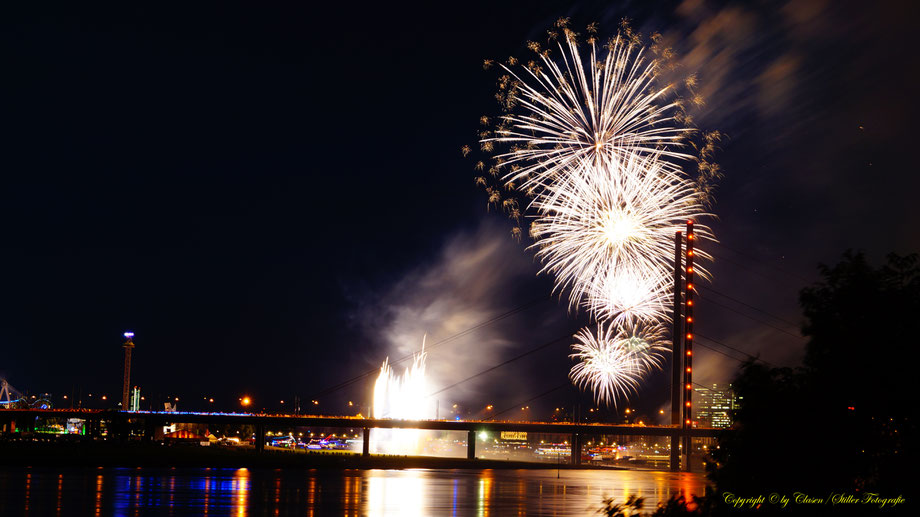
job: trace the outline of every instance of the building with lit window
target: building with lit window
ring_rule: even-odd
[[[695,388],[695,395],[696,419],[700,427],[726,428],[731,426],[733,421],[732,416],[734,410],[738,408],[738,402],[731,384],[725,385],[714,384],[708,388]]]
[[[129,411],[140,411],[141,392],[139,386],[134,386],[130,394]]]

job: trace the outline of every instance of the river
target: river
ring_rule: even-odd
[[[606,496],[622,501],[630,493],[645,497],[647,511],[676,493],[703,494],[707,482],[702,474],[623,470],[446,470],[424,469],[388,470],[204,469],[122,468],[0,468],[0,515],[69,516],[183,516],[187,515],[240,516],[258,515],[355,516],[418,516],[439,515],[462,516],[546,515],[559,516],[593,516]]]

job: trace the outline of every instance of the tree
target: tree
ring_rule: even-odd
[[[876,491],[887,494],[908,493],[910,477],[904,474],[916,468],[917,389],[914,381],[920,374],[913,357],[920,340],[916,329],[920,315],[920,260],[917,255],[889,255],[885,266],[873,268],[862,253],[846,252],[836,267],[820,266],[821,281],[800,291],[800,301],[806,321],[802,333],[809,338],[803,367],[796,369],[770,368],[754,361],[746,363],[734,383],[744,403],[735,416],[735,426],[720,437],[720,446],[713,455],[710,474],[720,492],[756,493],[804,491],[813,493]]]

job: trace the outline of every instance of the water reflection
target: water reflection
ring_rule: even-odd
[[[31,473],[26,473],[25,490],[25,500],[24,513],[27,515],[30,509],[31,495],[31,484],[32,480],[31,477]]]
[[[183,516],[192,515],[244,516],[269,514],[274,515],[415,516],[424,515],[480,516],[517,515],[584,515],[594,513],[606,496],[621,500],[632,494],[644,497],[650,507],[674,494],[703,494],[705,486],[704,476],[697,474],[639,471],[509,470],[438,470],[418,469],[402,470],[202,469],[57,469],[19,468],[0,471],[0,514],[51,515]]]
[[[484,517],[488,516],[489,503],[492,487],[492,469],[488,469],[483,471],[479,480],[479,487],[477,513],[478,517]]]
[[[98,473],[96,477],[95,490],[94,511],[94,515],[98,516],[102,515],[102,496],[104,488],[104,480],[105,478],[102,473]]]
[[[368,488],[367,509],[367,514],[373,516],[399,515],[410,516],[418,516],[425,515],[426,505],[424,499],[425,488],[423,473],[419,471],[392,471],[374,470],[367,473],[366,483]]]
[[[235,495],[235,514],[239,517],[245,517],[247,514],[247,508],[248,496],[250,491],[249,476],[249,471],[245,468],[240,468],[235,472],[231,490]]]

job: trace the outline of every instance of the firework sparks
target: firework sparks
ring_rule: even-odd
[[[424,420],[434,417],[431,405],[426,367],[425,336],[423,339],[421,351],[413,356],[412,362],[401,377],[394,374],[387,358],[382,365],[377,379],[374,385],[372,415],[376,419]],[[375,453],[394,454],[418,454],[421,450],[421,444],[424,439],[431,437],[432,433],[414,429],[375,429],[373,438],[368,448]]]
[[[549,33],[552,50],[532,41],[526,46],[538,55],[530,60],[506,60],[500,67],[496,97],[505,114],[497,119],[492,131],[479,130],[480,150],[490,152],[501,144],[509,147],[495,156],[493,165],[475,180],[489,192],[488,207],[501,207],[516,224],[511,235],[518,240],[525,233],[520,220],[530,217],[529,233],[543,272],[554,275],[554,292],[567,294],[570,309],[585,309],[598,324],[596,336],[586,329],[577,334],[572,357],[580,360],[569,375],[578,386],[592,388],[598,401],[614,401],[637,389],[644,375],[660,365],[664,332],[662,324],[671,320],[673,237],[690,220],[699,221],[706,213],[713,186],[722,171],[710,160],[721,135],[717,132],[699,133],[693,127],[686,107],[700,104],[694,75],[681,82],[692,95],[680,101],[681,93],[660,84],[674,54],[653,34],[650,59],[644,58],[639,35],[624,24],[619,36],[600,46],[596,24],[591,24],[582,51],[567,19],[560,19]],[[713,239],[707,226],[696,224],[698,238]],[[686,159],[696,162],[695,180],[684,169]],[[531,201],[519,203],[515,195],[524,194]],[[705,269],[697,267],[700,277],[709,278]],[[476,171],[486,170],[484,162],[477,162]],[[697,251],[698,258],[709,259],[707,254]]]
[[[563,180],[583,162],[604,166],[609,166],[634,154],[654,154],[671,158],[685,159],[690,156],[673,150],[681,145],[687,130],[670,123],[678,103],[664,101],[669,88],[655,88],[656,68],[654,62],[643,60],[641,48],[635,52],[633,43],[617,37],[606,48],[606,55],[599,61],[597,45],[592,41],[589,55],[582,57],[574,37],[567,37],[565,43],[558,43],[563,56],[560,64],[541,53],[542,67],[530,67],[518,74],[506,66],[502,65],[516,80],[517,102],[525,112],[506,115],[496,137],[483,140],[513,144],[511,151],[497,156],[502,165],[511,169],[505,176],[505,181],[513,181],[524,189],[535,186],[540,188]]]
[[[576,385],[584,389],[589,387],[593,392],[598,403],[615,404],[619,398],[628,398],[630,392],[636,392],[643,377],[652,370],[660,368],[663,358],[662,354],[668,349],[663,339],[666,331],[659,325],[646,326],[603,324],[598,324],[596,334],[587,328],[580,331],[574,336],[577,342],[572,345],[574,353],[569,356],[580,361],[571,370],[569,376]]]
[[[582,304],[597,320],[616,323],[670,321],[670,316],[668,312],[673,298],[669,284],[670,278],[658,274],[631,270],[627,267],[621,267],[610,271],[596,284],[590,284],[585,299]]]
[[[394,375],[387,359],[383,363],[374,387],[372,414],[374,418],[413,419],[417,420],[431,418],[427,413],[428,405],[427,396],[429,392],[425,372],[427,355],[424,349],[425,337],[423,341],[421,352],[414,355],[412,364],[406,370],[402,377]]]
[[[557,290],[570,289],[570,307],[585,306],[597,319],[617,319],[633,316],[643,320],[667,320],[668,288],[671,273],[672,239],[675,231],[681,229],[687,219],[697,218],[705,213],[691,182],[663,168],[658,155],[641,156],[631,155],[625,161],[599,166],[584,163],[565,182],[551,186],[531,204],[542,214],[535,222],[532,231],[538,256],[544,263],[543,272],[553,272]],[[709,236],[708,228],[698,225],[699,236]]]

